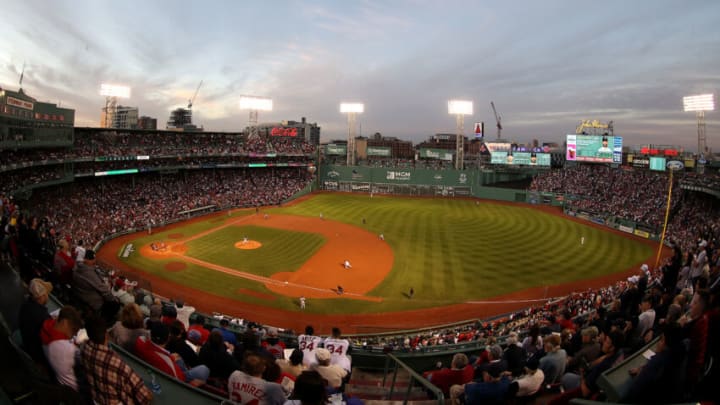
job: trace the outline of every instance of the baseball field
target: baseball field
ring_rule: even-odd
[[[539,300],[582,288],[605,285],[639,267],[644,262],[652,263],[657,244],[566,217],[556,208],[460,199],[423,199],[380,196],[320,193],[300,199],[284,207],[226,211],[159,229],[118,238],[102,247],[99,259],[131,274],[162,295],[180,298],[206,312],[218,311],[236,316],[299,329],[308,321],[320,325],[343,323],[348,330],[390,329],[443,323],[487,315],[529,305]],[[304,295],[307,307],[301,311],[298,299]]]

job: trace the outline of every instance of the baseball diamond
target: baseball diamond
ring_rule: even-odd
[[[655,243],[570,217],[557,208],[464,199],[387,197],[320,192],[282,207],[209,215],[156,230],[152,235],[141,233],[114,238],[99,251],[102,261],[151,281],[155,290],[170,297],[180,296],[192,299],[198,308],[210,312],[222,309],[223,313],[301,329],[308,320],[322,326],[344,318],[349,327],[377,325],[378,330],[436,324],[496,314],[585,287],[604,285],[652,258]],[[129,242],[140,248],[126,256],[119,254]],[[312,305],[300,311],[298,297],[311,298]],[[411,285],[415,291],[412,301],[405,296]],[[344,260],[352,262],[352,268],[344,269]],[[343,285],[343,294],[337,294],[336,286]],[[242,249],[250,243],[257,248]]]

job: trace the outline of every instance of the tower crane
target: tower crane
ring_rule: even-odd
[[[497,112],[493,101],[490,102],[494,115],[496,122],[497,134],[497,138],[500,139],[501,135],[502,128],[501,117],[499,116]]]
[[[189,100],[187,109],[191,109],[193,105],[193,103],[198,93],[200,88],[203,83],[203,80],[201,80],[192,98]]]

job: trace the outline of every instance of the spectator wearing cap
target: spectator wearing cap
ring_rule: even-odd
[[[122,277],[117,277],[113,284],[112,293],[120,303],[120,304],[124,306],[130,303],[134,303],[135,299],[134,295],[130,292],[133,287],[132,283]]]
[[[440,389],[447,398],[450,393],[450,387],[454,385],[462,385],[468,383],[473,380],[474,370],[470,364],[466,355],[461,353],[456,353],[451,362],[451,368],[443,368],[439,370],[428,371],[423,373],[423,376],[429,381]]]
[[[167,326],[161,323],[155,323],[152,328],[150,340],[144,336],[138,337],[135,346],[136,353],[140,358],[161,371],[181,381],[187,382],[195,386],[199,386],[203,384],[207,381],[210,372],[207,366],[201,365],[192,368],[188,368],[180,356],[176,353],[171,353],[165,346],[169,339],[169,330]]]
[[[50,283],[38,278],[33,278],[28,286],[29,295],[26,301],[21,305],[19,313],[19,328],[23,343],[24,350],[37,362],[45,362],[40,339],[40,331],[45,320],[50,318],[46,304],[52,291],[52,286]]]
[[[340,389],[343,379],[347,375],[347,371],[338,365],[331,365],[331,354],[326,348],[319,348],[315,352],[317,364],[312,367],[328,382],[328,387],[334,389]]]
[[[569,359],[567,369],[573,372],[577,372],[580,367],[595,360],[602,352],[600,343],[596,341],[599,334],[598,328],[594,326],[590,326],[581,330],[581,348]]]
[[[120,313],[119,319],[109,330],[110,337],[112,342],[131,352],[135,352],[135,344],[138,337],[143,336],[149,338],[150,334],[148,330],[144,329],[143,318],[142,314],[137,304],[132,303],[124,306]]]
[[[73,278],[73,291],[77,298],[91,308],[94,312],[100,312],[104,304],[108,302],[118,303],[116,299],[113,295],[109,286],[103,280],[95,270],[95,252],[87,249],[84,261],[76,266]]]
[[[284,352],[286,345],[279,339],[278,334],[278,329],[274,327],[269,327],[266,329],[267,333],[265,339],[261,342],[262,347],[266,349],[275,359],[280,359],[284,358]]]
[[[511,381],[509,377],[498,367],[490,367],[482,372],[482,380],[478,382],[473,382],[462,385],[453,385],[450,389],[450,397],[453,404],[459,404],[463,403],[463,398],[465,404],[500,404],[505,403],[507,398]]]
[[[108,346],[108,336],[104,319],[93,315],[85,324],[89,340],[82,345],[81,352],[81,360],[90,389],[93,402],[97,404],[149,404],[152,400],[152,393],[135,371],[130,367],[112,350]]]
[[[205,321],[205,317],[199,314],[189,320],[190,324],[187,331],[188,340],[192,343],[197,346],[201,346],[205,344],[209,337],[210,331],[204,327]]]
[[[62,308],[59,313],[57,319],[49,318],[45,320],[40,332],[40,337],[43,347],[43,351],[48,362],[51,366],[58,381],[62,384],[71,387],[73,390],[78,391],[78,384],[76,375],[74,371],[75,361],[78,354],[78,348],[71,339],[73,339],[82,326],[82,320],[80,314],[74,307],[67,305]]]
[[[238,345],[237,344],[237,338],[234,332],[233,332],[228,329],[229,325],[229,321],[224,318],[220,320],[220,327],[212,330],[215,331],[219,331],[222,336],[224,341],[234,346]]]
[[[183,299],[178,299],[175,301],[176,313],[177,319],[182,322],[185,328],[189,328],[190,324],[189,317],[194,313],[196,309],[194,307],[186,305]]]

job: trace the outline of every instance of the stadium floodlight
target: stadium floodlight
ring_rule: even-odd
[[[714,94],[704,94],[700,95],[688,96],[683,97],[684,112],[696,112],[698,131],[698,158],[704,159],[703,154],[707,152],[706,137],[705,111],[713,111],[715,107],[714,98]]]
[[[362,103],[341,103],[340,106],[340,112],[343,113],[363,113],[364,111],[364,104]]]
[[[463,170],[464,150],[464,115],[473,115],[473,102],[464,100],[448,100],[448,113],[456,116],[456,157],[455,168],[459,170]]]
[[[356,122],[357,114],[364,112],[364,104],[356,102],[342,102],[340,105],[340,112],[348,115],[348,128],[347,151],[347,166],[355,166],[355,149],[356,127]]]
[[[715,107],[714,102],[714,94],[704,94],[702,95],[689,96],[683,97],[684,110],[685,112],[708,111],[713,111]]]
[[[272,99],[268,98],[253,96],[240,96],[239,108],[242,110],[249,110],[249,122],[248,126],[250,129],[249,139],[253,139],[259,137],[257,125],[258,125],[258,115],[259,111],[272,111],[273,107],[273,103]]]
[[[100,95],[101,95],[106,97],[105,107],[103,109],[104,116],[103,123],[103,127],[107,128],[112,127],[116,127],[115,122],[118,118],[117,111],[117,98],[130,98],[131,90],[129,86],[111,84],[107,83],[102,83],[100,87]]]
[[[239,105],[240,109],[246,110],[257,111],[272,111],[273,107],[273,103],[272,99],[252,96],[241,96]]]
[[[448,100],[448,113],[454,115],[473,115],[473,101],[457,100]]]

